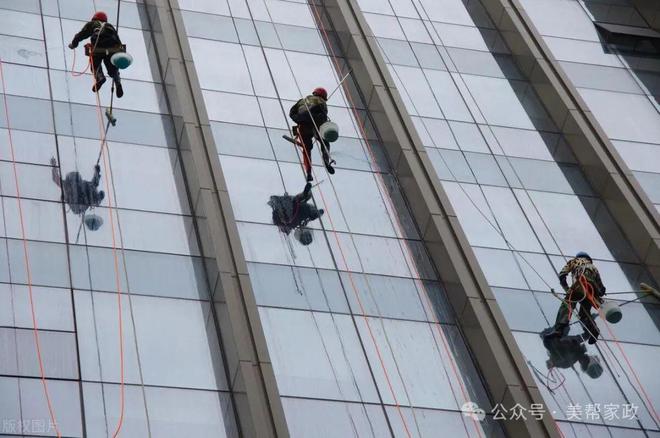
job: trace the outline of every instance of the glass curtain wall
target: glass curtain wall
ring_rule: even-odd
[[[0,178],[2,201],[2,236],[0,274],[0,436],[38,435],[80,437],[120,436],[125,437],[236,436],[234,415],[208,295],[209,289],[197,246],[197,239],[177,151],[173,125],[166,104],[144,9],[136,1],[122,1],[120,21],[115,23],[119,2],[100,0],[7,0],[0,2],[0,53],[13,145],[15,149],[35,313],[44,372],[56,425],[51,422],[36,353],[27,274],[5,108],[0,104]],[[122,73],[125,96],[113,101],[117,126],[110,128],[107,145],[100,161],[103,202],[91,212],[104,222],[98,230],[92,232],[62,199],[62,192],[51,175],[58,169],[62,178],[74,170],[90,181],[99,152],[101,133],[91,75],[72,76],[74,52],[66,46],[96,10],[106,11],[136,62]],[[76,50],[75,71],[81,72],[87,64],[82,45]],[[110,104],[110,81],[99,91],[103,106]]]
[[[313,242],[304,247],[292,235],[284,235],[272,224],[272,212],[267,203],[271,195],[298,194],[305,185],[299,148],[281,138],[289,132],[288,108],[319,85],[331,92],[346,72],[346,64],[329,34],[330,44],[317,24],[325,14],[322,6],[298,1],[260,0],[179,0],[183,18],[236,219],[289,428],[293,437],[384,436],[435,436],[439,433],[455,436],[501,436],[501,430],[488,419],[480,423],[463,416],[459,410],[468,399],[489,407],[487,396],[444,297],[442,283],[432,269],[395,180],[393,179],[364,105],[355,92],[347,94],[342,86],[329,99],[329,116],[340,126],[341,138],[331,146],[338,170],[331,177],[320,164],[318,146],[312,151],[316,186],[312,189],[315,204],[326,211],[321,220],[312,222]]]
[[[592,112],[656,208],[660,208],[660,96],[660,50],[649,45],[635,53],[619,50],[603,41],[593,22],[617,24],[649,29],[649,25],[635,8],[630,0],[559,0],[522,0],[521,4],[532,19],[545,42]]]
[[[549,292],[551,287],[561,291],[556,274],[577,251],[586,251],[593,257],[613,299],[620,302],[637,297],[638,283],[649,278],[605,207],[585,179],[569,149],[527,81],[517,69],[508,50],[480,2],[455,0],[358,0],[413,121],[490,284],[547,403],[546,411],[557,419],[564,436],[649,436],[658,432],[658,423],[651,413],[660,402],[660,387],[654,371],[659,358],[658,305],[626,304],[622,322],[609,326],[597,319],[604,340],[588,346],[587,354],[599,356],[605,372],[597,379],[589,378],[578,366],[549,373],[545,362],[549,357],[538,333],[553,323],[560,301]],[[557,4],[577,4],[572,1],[527,1],[530,6],[546,5],[545,12],[565,21],[568,15],[553,11]],[[571,334],[583,332],[578,324],[571,325]],[[636,132],[658,128],[654,126],[640,126]],[[501,412],[508,419],[512,413]]]

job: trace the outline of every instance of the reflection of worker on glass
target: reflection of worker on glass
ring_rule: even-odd
[[[294,235],[301,244],[306,245],[311,244],[313,240],[311,230],[306,227],[308,223],[321,217],[324,213],[323,209],[317,209],[313,204],[308,202],[311,198],[311,191],[312,187],[311,183],[307,183],[303,192],[295,196],[291,196],[286,193],[281,196],[272,195],[267,203],[273,210],[272,217],[273,223],[278,226],[279,230],[287,235],[294,229]]]
[[[604,371],[598,357],[594,355],[588,355],[582,336],[578,335],[567,336],[568,326],[565,330],[562,337],[550,336],[546,335],[555,328],[550,327],[544,330],[541,334],[545,348],[547,349],[549,357],[546,362],[548,370],[555,368],[571,368],[576,362],[579,363],[581,370],[594,379],[600,377]]]
[[[100,166],[97,164],[94,168],[94,174],[91,181],[84,180],[80,173],[76,171],[69,172],[63,180],[62,178],[56,160],[53,156],[50,161],[52,167],[52,178],[55,183],[62,188],[63,194],[63,201],[70,207],[71,211],[75,214],[84,216],[88,209],[98,207],[104,198],[105,194],[102,190],[98,190],[100,179]],[[91,215],[84,220],[90,230],[95,230],[99,228],[103,221],[97,216]]]

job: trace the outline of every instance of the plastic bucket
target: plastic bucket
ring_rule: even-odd
[[[97,230],[101,227],[103,223],[103,219],[100,217],[94,214],[87,214],[84,221],[88,229],[92,231],[96,231]]]
[[[319,130],[321,135],[324,140],[331,143],[337,140],[339,136],[338,126],[335,122],[328,121],[320,126]]]
[[[133,57],[129,53],[123,52],[119,52],[112,55],[111,60],[112,64],[116,66],[117,68],[121,69],[125,69],[131,65],[133,61]]]
[[[601,376],[603,372],[603,368],[597,356],[589,356],[589,362],[587,366],[584,371],[591,378],[595,379]]]
[[[611,323],[618,323],[622,318],[622,312],[619,305],[612,301],[607,301],[601,305],[601,310],[605,316],[606,320]]]

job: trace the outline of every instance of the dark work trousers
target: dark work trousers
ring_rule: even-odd
[[[588,292],[584,291],[580,283],[576,282],[569,290],[566,294],[557,314],[555,325],[556,328],[566,327],[569,323],[570,316],[579,302],[579,306],[578,315],[584,329],[585,335],[598,338],[599,330],[591,315],[591,310],[593,306],[591,299],[599,301],[599,299]],[[592,290],[595,290],[592,284]]]
[[[304,165],[307,175],[311,175],[312,167],[311,152],[313,148],[313,139],[316,139],[322,145],[321,150],[324,162],[325,163],[329,160],[330,144],[321,138],[318,133],[316,127],[320,127],[321,123],[317,123],[315,128],[314,123],[299,123],[297,126],[297,136],[299,141],[305,146],[304,161]]]
[[[111,55],[94,55],[92,59],[93,64],[95,71],[95,77],[97,82],[102,81],[105,76],[104,75],[102,69],[102,64],[105,64],[106,69],[108,74],[114,81],[119,82],[119,71],[117,67],[112,64],[111,59]]]

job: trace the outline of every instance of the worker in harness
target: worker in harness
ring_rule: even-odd
[[[63,200],[70,208],[73,213],[79,215],[83,215],[89,208],[98,207],[104,198],[105,194],[102,190],[98,190],[100,179],[100,166],[97,164],[94,168],[94,174],[91,181],[84,180],[79,172],[75,171],[69,172],[64,179],[61,179],[60,172],[54,157],[49,161],[53,167],[52,172],[52,179],[58,186],[62,187],[63,193]]]
[[[559,368],[566,369],[570,368],[577,362],[582,370],[584,372],[592,378],[598,378],[604,372],[598,356],[587,354],[587,349],[583,342],[583,338],[578,335],[566,336],[568,330],[567,326],[563,337],[553,337],[547,335],[555,329],[551,327],[544,330],[540,335],[543,339],[543,343],[548,353],[549,357],[546,361],[546,365],[549,370],[553,368]]]
[[[115,28],[107,22],[107,17],[106,13],[100,11],[95,13],[90,21],[84,25],[81,31],[75,35],[72,41],[69,45],[69,49],[75,49],[82,40],[90,37],[91,45],[91,55],[95,78],[95,83],[91,90],[96,93],[105,82],[106,78],[102,70],[102,65],[104,63],[108,74],[113,80],[115,85],[117,98],[121,98],[124,93],[120,78],[119,70],[111,61],[112,54],[122,50],[122,43]]]
[[[319,135],[319,130],[321,126],[328,121],[328,111],[327,104],[328,96],[327,91],[323,88],[319,87],[314,89],[312,94],[296,102],[290,109],[290,117],[297,125],[292,128],[298,144],[302,145],[306,152],[304,155],[304,165],[308,182],[313,180],[311,162],[311,153],[313,146],[313,139],[316,139],[320,144],[323,161],[328,173],[334,174],[335,170],[333,166],[334,162],[329,155],[330,151],[330,143]]]
[[[591,310],[594,306],[598,308],[603,301],[602,297],[606,294],[606,289],[601,279],[600,275],[591,258],[586,252],[578,252],[574,258],[568,261],[559,273],[559,281],[566,294],[559,309],[553,330],[549,331],[546,336],[553,337],[560,337],[565,336],[571,315],[579,302],[578,315],[584,329],[583,339],[592,344],[596,343],[599,334],[599,330],[591,314]],[[570,274],[573,282],[569,288],[566,278]]]
[[[304,191],[292,197],[286,193],[281,196],[271,196],[268,205],[273,209],[272,216],[273,223],[278,227],[280,231],[288,235],[293,230],[295,230],[294,235],[303,245],[308,245],[312,243],[312,233],[306,226],[309,222],[320,218],[324,213],[324,209],[317,209],[313,204],[308,202],[311,198],[311,192],[312,186],[309,181],[305,186]]]

